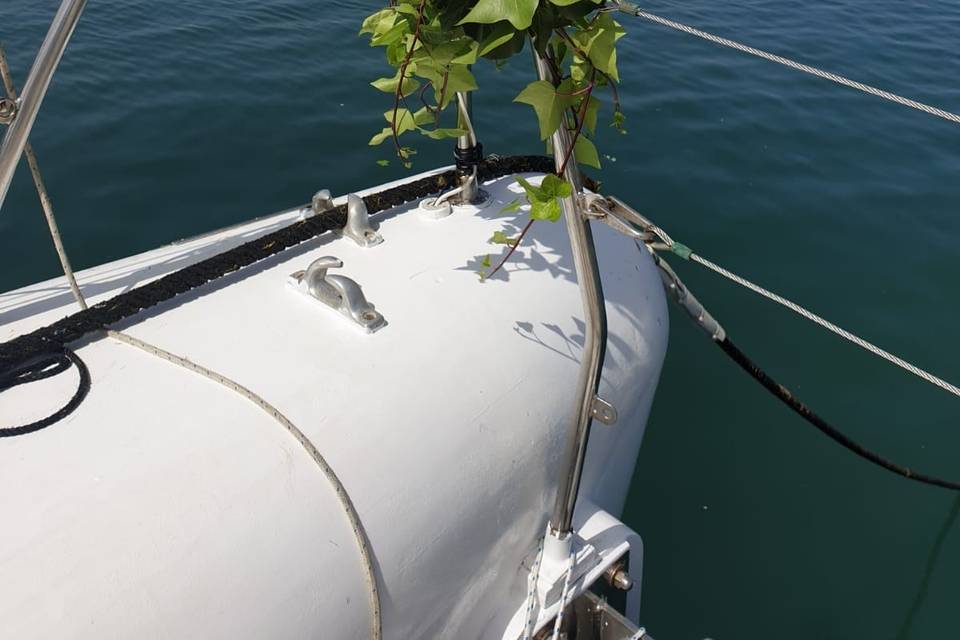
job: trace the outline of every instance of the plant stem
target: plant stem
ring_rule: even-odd
[[[585,121],[586,113],[595,84],[596,69],[594,68],[591,73],[591,80],[586,94],[582,100],[580,112],[577,118],[576,130],[561,166],[557,173],[558,177],[563,179],[566,168],[573,154],[576,143],[582,132]]]
[[[497,265],[491,272],[484,276],[484,279],[488,279],[497,273],[511,257],[518,247],[536,219],[531,218],[527,223],[514,243],[512,243],[509,250]]]

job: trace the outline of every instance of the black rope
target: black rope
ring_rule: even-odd
[[[31,359],[21,364],[0,377],[0,392],[16,386],[52,377],[70,368],[71,364],[70,360],[65,357],[63,353],[49,354]]]
[[[960,492],[960,483],[946,480],[920,473],[886,459],[856,442],[831,425],[796,397],[787,388],[780,384],[764,371],[727,338],[715,343],[745,371],[792,410],[830,438],[850,451],[870,462],[907,479]]]
[[[0,438],[20,436],[39,431],[56,423],[69,415],[83,402],[91,387],[91,379],[89,370],[81,358],[73,351],[64,346],[60,352],[35,358],[31,363],[26,363],[13,372],[0,379],[0,392],[15,386],[48,378],[66,371],[72,365],[78,370],[79,382],[76,392],[62,408],[43,419],[21,426],[0,428]]]
[[[341,205],[331,210],[308,218],[172,273],[64,318],[57,322],[0,344],[0,373],[13,371],[36,358],[59,352],[68,344],[170,299],[327,232],[342,228],[346,223],[346,205]],[[458,184],[456,169],[400,185],[366,197],[364,201],[371,214],[382,211],[420,199]],[[478,164],[478,180],[483,181],[517,173],[531,172],[548,173],[554,171],[554,160],[541,156],[523,156],[501,157],[492,155]]]

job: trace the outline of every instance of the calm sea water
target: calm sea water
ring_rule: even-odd
[[[956,327],[960,309],[956,281],[960,260],[960,127],[901,107],[646,23],[631,23],[620,55],[630,136],[603,135],[605,189],[635,203],[697,251],[802,303],[950,380],[960,380]],[[41,113],[33,138],[75,267],[86,267],[305,201],[320,186],[341,193],[400,176],[403,171],[374,164],[383,155],[365,145],[387,104],[367,83],[382,71],[379,55],[355,37],[358,22],[377,2],[189,0],[174,3],[91,1]],[[668,639],[957,638],[956,605],[960,590],[960,540],[953,494],[900,480],[841,451],[762,392],[680,317],[674,316],[671,348],[625,517],[646,539],[643,621],[656,637]],[[960,478],[959,402],[691,265],[678,265],[682,276],[724,323],[737,342],[827,417],[887,456],[931,472]],[[649,9],[947,109],[960,112],[960,4],[953,0],[918,3],[895,0],[680,2],[650,1]],[[59,274],[27,171],[20,171],[0,219],[0,291]],[[488,152],[540,152],[530,113],[509,101],[531,76],[525,56],[501,71],[481,69],[476,122]],[[50,0],[0,0],[0,36],[21,83],[57,4]],[[450,161],[448,144],[421,144],[417,167],[423,169]]]

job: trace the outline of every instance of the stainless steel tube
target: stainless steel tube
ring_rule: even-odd
[[[592,420],[593,403],[597,393],[606,349],[607,335],[607,323],[603,292],[590,223],[581,215],[579,198],[582,188],[580,172],[574,157],[566,165],[564,177],[574,186],[573,195],[561,201],[572,250],[585,318],[585,339],[575,395],[572,424],[568,432],[561,464],[555,506],[550,522],[551,531],[557,535],[564,536],[572,530],[572,521]],[[572,138],[564,125],[552,137],[553,150],[558,171],[572,145]],[[539,79],[555,82],[549,64],[534,52]]]
[[[465,135],[458,137],[457,142],[457,148],[462,149],[468,149],[476,146],[477,142],[472,122],[473,111],[472,108],[472,98],[470,92],[457,92],[456,97],[458,105],[458,128],[468,131]]]
[[[456,98],[458,109],[458,127],[467,131],[465,135],[458,137],[456,144],[457,149],[463,150],[475,148],[478,143],[472,121],[472,100],[470,92],[458,92]],[[466,203],[473,203],[477,198],[479,188],[477,181],[468,176],[462,176],[462,182],[463,190],[460,196],[460,201]]]
[[[87,0],[63,0],[57,12],[40,49],[21,93],[18,111],[7,131],[0,147],[0,209],[2,207],[15,171],[42,102],[64,51],[85,6]]]

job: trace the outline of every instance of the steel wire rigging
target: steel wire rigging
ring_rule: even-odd
[[[626,1],[612,0],[608,3],[611,9],[661,25],[753,56],[768,60],[799,71],[896,103],[906,106],[960,125],[960,115],[853,80],[840,75],[805,64],[726,38],[712,34],[694,27],[647,12],[634,3]]]

